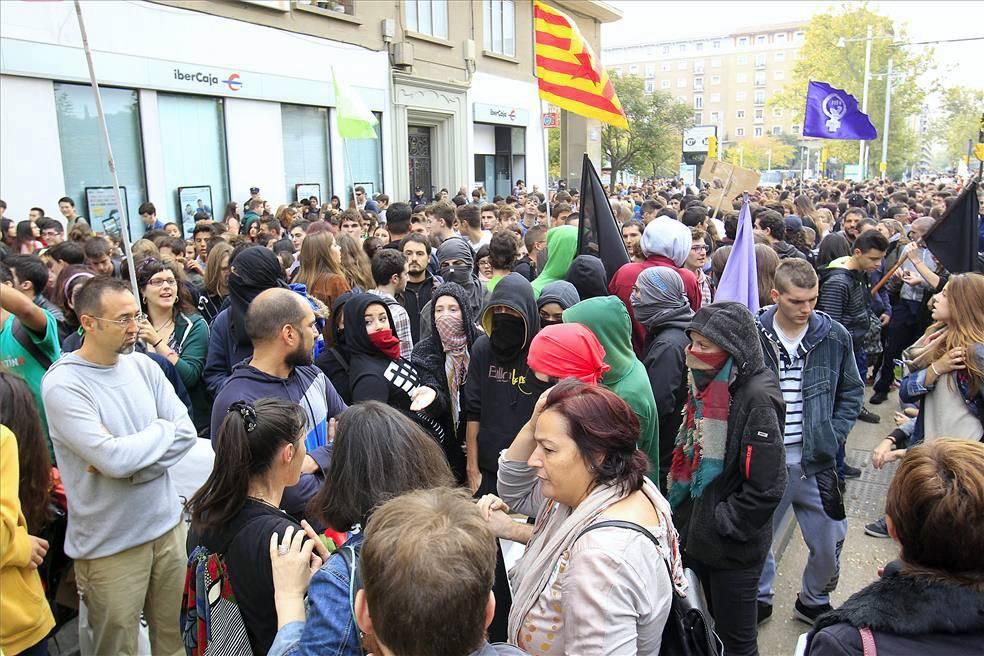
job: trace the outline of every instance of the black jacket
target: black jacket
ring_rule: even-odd
[[[538,273],[536,263],[527,255],[525,255],[512,266],[512,271],[519,273],[524,277],[531,282],[537,277]]]
[[[430,302],[434,288],[443,282],[441,278],[432,276],[429,272],[425,272],[425,279],[419,283],[407,283],[405,290],[395,297],[407,311],[410,321],[412,340],[415,345],[420,339],[421,313],[425,307]]]
[[[894,563],[887,568],[884,576],[853,595],[839,608],[819,617],[808,639],[807,655],[812,656],[860,656],[864,653],[858,627],[869,627],[872,631],[878,653],[894,656],[967,655],[984,653],[984,586],[961,585],[954,581],[937,576],[905,572]]]
[[[499,453],[510,445],[516,435],[532,414],[533,408],[541,392],[549,386],[538,381],[527,368],[526,357],[530,343],[541,327],[531,284],[520,273],[510,273],[497,284],[482,315],[482,324],[487,334],[477,339],[471,351],[462,407],[462,421],[474,421],[480,424],[478,436],[478,457],[480,469],[490,472],[497,472]],[[491,349],[489,338],[492,322],[492,308],[498,305],[507,306],[519,313],[526,322],[527,334],[523,347],[515,357],[506,361],[498,359]]]
[[[746,307],[734,302],[719,302],[700,308],[689,327],[730,353],[734,359],[733,380],[729,387],[732,397],[728,421],[723,470],[704,490],[700,497],[690,498],[674,511],[673,517],[679,531],[686,556],[720,569],[742,569],[759,566],[764,562],[772,542],[772,516],[784,493],[787,477],[783,439],[784,405],[776,375],[766,367],[754,319]]]
[[[409,362],[401,358],[393,360],[383,354],[369,339],[365,326],[364,315],[367,307],[372,304],[378,304],[385,308],[391,329],[395,335],[393,320],[385,300],[374,294],[353,295],[344,305],[345,342],[350,355],[349,374],[352,403],[373,400],[385,403],[405,413],[409,413],[410,407],[409,391],[416,387],[419,379]]]
[[[349,291],[336,298],[332,306],[330,327],[333,346],[322,351],[315,363],[328,378],[338,393],[347,404],[352,404],[352,396],[349,372],[351,355],[348,350],[344,330],[338,330],[337,319],[342,316],[344,304],[358,293]]]
[[[608,295],[608,279],[603,264],[599,258],[592,255],[579,255],[573,260],[566,276],[566,280],[574,285],[578,292],[581,301],[596,297]]]
[[[867,276],[864,272],[847,269],[843,265],[843,261],[835,261],[821,271],[820,293],[816,309],[824,312],[847,329],[851,336],[855,354],[862,348],[864,337],[869,327],[869,305],[871,298]]]
[[[657,326],[647,334],[642,361],[647,371],[659,415],[660,475],[661,490],[665,485],[665,480],[675,443],[675,439],[682,421],[682,410],[687,398],[687,373],[685,349],[691,342],[684,329],[674,326]]]
[[[436,329],[431,335],[416,343],[411,360],[420,377],[420,384],[434,389],[436,393],[435,400],[423,411],[443,425],[446,434],[454,437],[443,443],[446,456],[456,476],[463,481],[465,466],[464,453],[460,447],[465,435],[464,406],[464,385],[459,388],[461,410],[457,431],[453,423],[450,394],[446,369],[446,357],[439,333]],[[467,348],[470,353],[480,334],[476,327],[467,307],[464,289],[455,283],[444,283],[434,289],[432,297],[436,299],[442,296],[450,296],[457,300],[462,311],[462,319],[467,338]],[[434,315],[432,303],[430,320],[433,326]]]
[[[784,241],[778,241],[771,245],[773,249],[781,260],[784,259],[796,258],[801,259],[807,259],[805,254],[800,251],[791,244]]]

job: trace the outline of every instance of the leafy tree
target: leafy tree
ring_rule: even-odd
[[[871,24],[873,30],[867,114],[878,131],[878,137],[869,143],[869,168],[866,176],[878,176],[883,133],[886,84],[885,75],[889,58],[893,58],[893,73],[888,155],[888,176],[898,178],[906,167],[918,159],[918,140],[910,124],[910,118],[921,110],[926,91],[919,86],[918,78],[929,69],[933,56],[932,49],[919,54],[912,49],[892,45],[907,40],[905,30],[895,31],[890,18],[875,13],[865,4],[844,6],[838,13],[830,11],[812,16],[805,32],[805,40],[794,65],[790,83],[769,101],[769,105],[790,110],[802,125],[808,80],[820,80],[847,91],[856,97],[860,106],[863,94],[866,27]],[[857,162],[859,142],[851,140],[831,140],[826,142],[830,158],[849,163]],[[843,48],[837,46],[840,37],[846,40]]]
[[[780,140],[771,136],[747,139],[734,146],[727,148],[724,154],[724,159],[732,164],[740,165],[744,168],[763,171],[769,168],[771,150],[771,168],[776,169],[787,169],[792,161],[796,153],[796,146]]]
[[[679,161],[682,148],[682,131],[693,124],[693,111],[685,104],[675,100],[670,94],[664,92],[646,93],[644,79],[638,76],[620,76],[612,75],[612,82],[628,121],[630,129],[624,130],[605,124],[602,130],[602,154],[611,167],[611,189],[618,175],[623,170],[646,176],[652,176],[673,169]]]
[[[943,91],[943,101],[937,118],[931,123],[930,132],[942,145],[942,158],[947,168],[956,167],[957,163],[966,157],[968,140],[977,143],[979,134],[981,115],[984,110],[984,89],[972,89],[965,87],[952,87]]]
[[[559,129],[548,129],[548,172],[551,180],[556,180],[560,178],[561,174],[560,155],[561,135]]]

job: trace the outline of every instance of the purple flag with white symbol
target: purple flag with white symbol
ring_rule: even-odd
[[[759,309],[759,293],[753,229],[747,192],[740,212],[735,241],[722,274],[713,301],[732,301],[744,304],[754,315]]]
[[[862,140],[874,140],[878,133],[867,115],[860,111],[857,100],[850,94],[843,90],[832,87],[824,82],[809,81],[805,114],[802,135],[806,136],[827,139]]]

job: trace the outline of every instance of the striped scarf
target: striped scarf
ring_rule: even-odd
[[[700,497],[704,490],[723,470],[731,396],[729,386],[732,377],[733,359],[729,357],[718,371],[696,368],[705,364],[694,360],[688,351],[688,361],[691,371],[685,421],[681,425],[676,438],[668,480],[668,499],[674,510],[689,496],[695,498]]]

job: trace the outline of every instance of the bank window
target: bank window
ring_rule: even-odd
[[[281,110],[284,153],[286,198],[290,201],[298,200],[296,192],[296,185],[319,184],[321,193],[320,203],[332,195],[328,119],[328,110],[324,108],[297,105],[281,104]]]
[[[101,204],[90,214],[87,209],[85,187],[112,186],[112,180],[92,88],[87,85],[54,83],[54,89],[58,129],[66,194],[74,199],[80,215],[85,216],[95,231],[104,233],[111,211]],[[120,185],[125,187],[127,216],[130,226],[130,237],[135,240],[143,236],[144,226],[137,212],[138,207],[146,200],[146,193],[138,99],[136,90],[101,87],[100,91],[107,122],[110,127],[110,139]]]
[[[201,212],[218,219],[223,218],[225,205],[229,201],[224,112],[223,100],[213,97],[157,93],[163,157],[165,186],[171,203],[165,212],[158,208],[159,213],[166,214],[171,218],[179,218],[186,238],[190,238],[194,227],[196,213]],[[191,197],[185,192],[179,196],[178,188],[210,187],[210,195],[201,191],[201,197]]]
[[[508,56],[515,56],[515,5],[514,0],[484,0],[485,48],[492,52]]]
[[[406,0],[405,4],[407,23],[407,28],[412,31],[444,39],[448,39],[448,0]]]
[[[348,170],[344,172],[346,183],[346,191],[343,197],[343,205],[347,204],[347,200],[351,192],[352,184],[360,184],[364,186],[368,194],[382,193],[383,173],[382,157],[383,147],[381,129],[383,117],[380,112],[373,112],[377,122],[375,127],[376,139],[345,139],[343,146],[343,159],[347,159],[351,164]]]
[[[348,15],[354,15],[354,10],[353,8],[354,0],[296,0],[296,4],[307,7],[311,7],[325,11]]]

